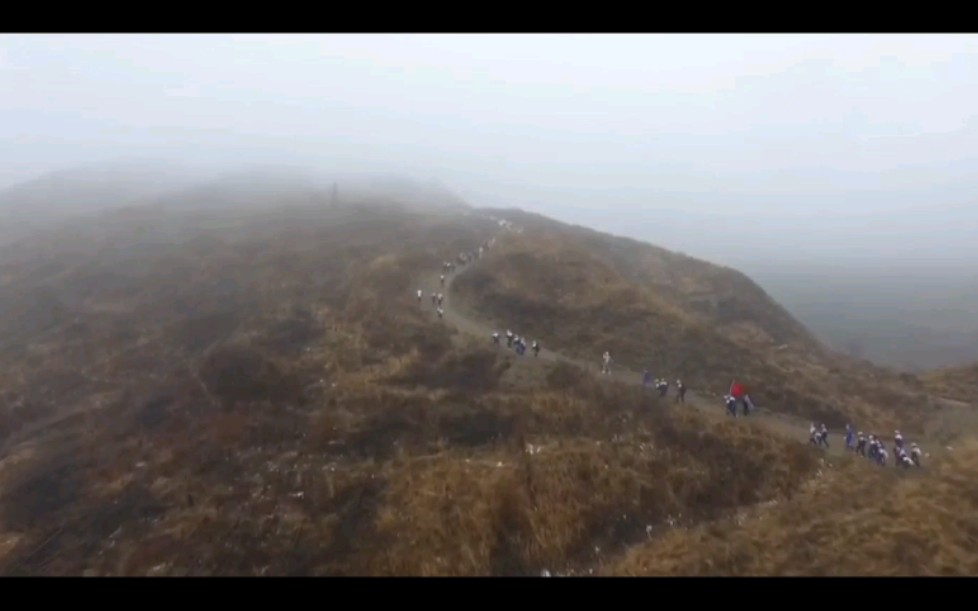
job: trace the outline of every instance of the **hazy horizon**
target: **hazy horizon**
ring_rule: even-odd
[[[978,221],[975,191],[978,181],[978,37],[963,35],[184,35],[7,35],[0,39],[0,111],[4,145],[0,151],[0,188],[64,167],[116,157],[164,157],[193,162],[309,164],[341,171],[379,171],[439,179],[477,205],[510,205],[648,240],[705,257],[743,265],[745,240],[757,258],[855,260],[904,259],[932,266],[978,261],[978,245],[960,225]]]
[[[749,273],[794,311],[805,300],[829,301],[846,289],[853,309],[887,302],[918,313],[925,308],[945,308],[978,277],[978,35],[491,35],[177,35],[4,35],[0,45],[0,190],[61,169],[120,159],[168,159],[182,164],[229,168],[251,163],[309,167],[332,173],[384,173],[440,182],[475,206],[514,207],[663,246]],[[822,292],[808,293],[791,283],[824,282]],[[978,311],[964,304],[952,327]],[[886,293],[907,278],[903,293]]]

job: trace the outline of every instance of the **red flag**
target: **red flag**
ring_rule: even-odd
[[[735,398],[739,399],[746,393],[745,388],[739,383],[733,381],[729,394]]]

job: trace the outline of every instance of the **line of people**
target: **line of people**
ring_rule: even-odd
[[[881,438],[872,434],[866,436],[863,432],[853,433],[851,426],[847,424],[845,438],[846,450],[865,457],[882,466],[887,464],[889,454]],[[473,251],[459,253],[455,261],[443,261],[440,278],[440,286],[444,287],[448,276],[456,272],[458,268],[481,258],[495,243],[495,238],[491,238]],[[903,438],[899,431],[895,431],[893,452],[896,459],[895,466],[907,468],[921,465],[921,450],[917,443],[911,443],[909,451],[905,446]],[[737,417],[738,401],[742,408],[742,415],[747,417],[754,409],[750,397],[740,385],[732,384],[731,391],[722,397],[729,416]],[[810,427],[809,443],[821,447],[829,448],[829,431],[824,423],[818,426],[813,422]],[[644,370],[642,383],[645,388],[655,387],[660,399],[668,396],[669,382],[662,378],[653,379],[649,370]],[[525,338],[506,330],[505,335],[507,348],[512,349],[521,357],[528,348]],[[440,320],[444,315],[444,294],[432,292],[431,300]],[[601,375],[611,375],[612,357],[606,350],[602,356]],[[686,388],[681,379],[676,379],[677,392],[675,400],[676,404],[685,404]],[[517,233],[522,232],[507,221],[489,217],[505,230]],[[500,332],[494,331],[491,335],[491,341],[497,347],[501,345]],[[538,356],[541,349],[539,342],[535,340],[528,347]],[[423,289],[417,289],[417,298],[419,306],[423,300]]]
[[[861,431],[854,435],[851,426],[847,424],[846,431],[846,449],[869,459],[882,466],[886,466],[889,455],[883,441],[879,436],[874,434],[866,435]],[[895,430],[893,438],[893,444],[894,466],[908,468],[913,466],[921,467],[922,450],[916,442],[911,443],[908,451],[903,437],[899,430]]]
[[[667,379],[661,378],[653,379],[652,375],[649,370],[645,370],[643,374],[643,387],[648,388],[654,387],[658,394],[659,398],[665,398],[668,393],[670,385]],[[685,400],[686,388],[681,379],[676,379],[676,391],[675,403],[680,404],[685,404]]]
[[[438,293],[432,292],[431,297],[431,301],[432,305],[435,309],[439,319],[443,319],[444,313],[443,305],[444,301],[444,295],[438,291]],[[419,288],[416,293],[417,301],[419,305],[423,302],[423,290]]]
[[[527,346],[525,338],[514,334],[511,330],[507,330],[505,334],[507,348],[513,349],[517,355],[523,356],[526,352]],[[534,340],[529,347],[533,352],[535,357],[538,357],[541,347],[538,341]],[[497,347],[501,345],[500,340],[500,335],[498,331],[494,331],[491,336],[492,343]]]
[[[846,424],[845,445],[846,450],[867,458],[880,466],[886,466],[890,455],[882,439],[878,435],[872,434],[866,435],[862,431],[854,432],[851,425]],[[921,450],[917,442],[911,443],[908,451],[902,435],[898,429],[894,432],[893,445],[894,466],[906,468],[921,465]],[[824,423],[818,426],[813,422],[810,427],[810,444],[827,448],[831,447],[828,440],[829,431]]]
[[[497,238],[493,237],[485,241],[472,251],[458,253],[454,261],[443,261],[439,278],[440,287],[444,288],[448,277],[466,265],[479,259],[492,248]],[[445,312],[443,307],[445,295],[440,292],[432,292],[431,297],[432,306],[434,307],[439,319],[443,319]],[[500,226],[509,231],[518,231],[507,221],[500,221]],[[417,301],[420,306],[424,298],[424,291],[419,288],[416,292]],[[534,352],[539,353],[538,343],[534,341]],[[526,351],[525,346],[521,349]]]

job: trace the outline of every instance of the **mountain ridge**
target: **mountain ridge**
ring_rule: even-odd
[[[928,499],[929,461],[918,475],[876,467],[841,450],[836,428],[828,452],[807,444],[805,417],[883,434],[897,427],[926,447],[952,480],[964,466],[935,450],[968,430],[972,406],[945,409],[926,394],[918,378],[820,356],[786,320],[776,320],[766,335],[786,333],[797,341],[785,348],[734,323],[768,325],[746,297],[731,311],[705,303],[698,312],[684,305],[713,286],[766,299],[705,267],[601,235],[588,240],[545,218],[509,233],[476,209],[434,212],[380,202],[312,198],[283,205],[271,189],[267,206],[226,207],[218,213],[148,206],[89,217],[9,247],[0,266],[0,573],[13,575],[494,575],[668,573],[671,569],[648,559],[663,548],[672,554],[698,541],[703,557],[724,541],[712,529],[747,510],[777,519],[772,540],[812,546],[805,554],[754,568],[772,575],[819,569],[821,529],[807,540],[796,540],[781,504],[789,500],[834,510],[849,487],[815,485],[826,471],[855,485],[900,479]],[[658,377],[682,377],[691,389],[689,406],[655,398],[637,377],[650,360]],[[756,418],[724,417],[721,399],[731,376],[745,382],[760,409]],[[545,348],[540,358],[494,347],[484,331],[500,321]],[[949,547],[956,531],[946,520],[908,511],[906,518],[942,533]],[[629,371],[602,377],[594,371],[604,348]],[[890,555],[857,565],[870,574],[892,574]],[[445,260],[461,264],[447,288],[440,288],[438,274]],[[846,527],[871,535],[879,510],[868,521],[855,514]],[[462,265],[457,257],[496,240],[475,264]],[[437,316],[429,295],[447,291],[447,317]],[[633,251],[662,269],[634,270]],[[477,328],[466,328],[458,313],[481,313]],[[682,280],[672,295],[656,278]],[[944,503],[961,509],[970,497],[963,493]],[[808,513],[798,528],[820,523]]]

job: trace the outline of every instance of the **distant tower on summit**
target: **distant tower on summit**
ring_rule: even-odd
[[[338,202],[338,185],[335,181],[333,184],[330,201],[331,205],[335,206]]]

